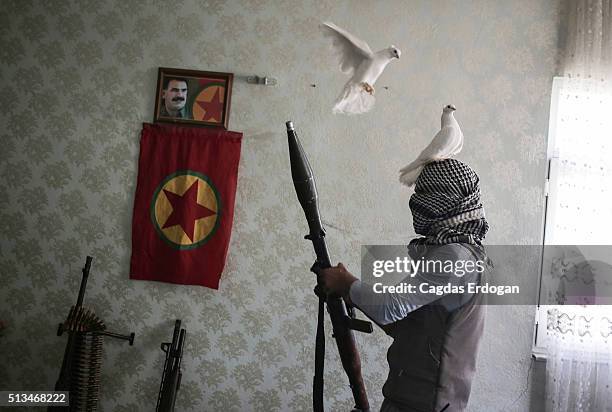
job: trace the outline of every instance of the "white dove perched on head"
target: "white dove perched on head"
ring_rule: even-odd
[[[373,86],[389,62],[396,58],[400,59],[401,51],[394,46],[373,53],[368,44],[341,28],[330,22],[325,22],[320,26],[326,36],[332,38],[332,46],[339,58],[341,71],[352,76],[345,85],[343,90],[336,100],[332,113],[357,114],[367,112],[373,107],[375,99]]]
[[[400,182],[409,187],[414,185],[424,166],[428,163],[448,159],[457,154],[462,150],[464,137],[459,125],[455,118],[453,113],[456,109],[455,106],[449,104],[443,108],[441,119],[441,130],[436,134],[431,142],[420,154],[417,159],[400,170]]]

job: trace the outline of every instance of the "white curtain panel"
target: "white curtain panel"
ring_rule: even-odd
[[[566,3],[570,8],[562,70],[566,78],[559,94],[555,147],[555,151],[559,157],[554,213],[552,236],[546,243],[574,245],[612,244],[612,118],[610,112],[612,105],[612,0],[570,0]],[[548,356],[546,378],[546,408],[548,412],[570,412],[589,411],[612,412],[612,306],[598,305],[581,306],[560,305],[547,307],[547,339]]]
[[[603,245],[612,244],[612,93],[599,85],[600,81],[571,78],[567,78],[561,83],[557,104],[557,123],[555,137],[555,178],[554,196],[557,204],[551,205],[554,209],[552,236],[548,243],[560,245],[574,245],[578,244]]]

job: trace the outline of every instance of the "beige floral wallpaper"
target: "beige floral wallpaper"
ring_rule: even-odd
[[[0,232],[0,318],[7,326],[0,334],[0,389],[52,389],[58,374],[66,338],[55,336],[56,327],[76,300],[85,255],[95,256],[85,299],[113,332],[136,332],[135,347],[106,338],[102,372],[101,411],[151,411],[154,407],[164,359],[159,344],[170,338],[175,318],[181,318],[187,330],[183,380],[176,406],[179,411],[304,411],[310,409],[316,306],[313,275],[308,272],[314,253],[302,237],[307,229],[290,181],[284,121],[293,120],[315,170],[331,256],[358,273],[360,244],[407,242],[413,235],[408,204],[410,193],[397,183],[397,170],[413,158],[438,129],[441,107],[453,102],[467,141],[460,156],[480,173],[490,230],[489,244],[534,243],[539,239],[550,89],[555,66],[561,4],[555,0],[274,1],[170,0],[4,0],[0,9]],[[235,73],[230,129],[244,132],[233,232],[227,266],[219,290],[129,280],[131,217],[137,170],[138,142],[142,122],[152,121],[157,70],[160,66]],[[528,307],[490,308],[470,411],[528,411],[529,367],[533,309]],[[316,25],[328,19],[366,39],[374,50],[394,44],[402,50],[402,59],[389,66],[377,84],[377,104],[372,112],[357,118],[331,115],[332,102],[345,81]],[[387,371],[385,353],[390,341],[380,330],[358,338],[372,407],[378,408]],[[325,397],[328,411],[342,411],[353,406],[332,338],[328,337]],[[252,86],[244,79],[254,74],[277,77],[277,87]]]

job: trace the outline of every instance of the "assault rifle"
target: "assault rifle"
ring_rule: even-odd
[[[166,355],[164,367],[156,408],[156,412],[173,412],[176,399],[176,395],[180,385],[182,374],[180,368],[182,357],[186,331],[185,329],[181,329],[181,320],[176,319],[172,342],[170,343],[162,343],[161,348]]]
[[[336,294],[327,294],[321,287],[319,276],[317,276],[317,285],[315,292],[319,298],[319,307],[315,357],[315,374],[313,380],[313,408],[315,412],[323,412],[323,377],[325,344],[324,327],[324,303],[326,302],[333,329],[333,335],[336,342],[343,367],[348,377],[355,402],[354,412],[369,412],[369,404],[361,372],[361,362],[352,330],[356,330],[371,334],[373,329],[370,322],[356,319],[353,308],[347,308],[342,298]],[[312,242],[316,256],[316,260],[311,270],[315,273],[322,269],[331,267],[329,255],[325,241],[325,234],[320,217],[318,205],[318,196],[312,170],[292,124],[289,120],[286,124],[287,130],[292,178],[298,199],[304,211],[309,228],[309,234],[304,237]]]

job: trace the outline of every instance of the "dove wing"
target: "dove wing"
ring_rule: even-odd
[[[461,140],[461,132],[454,127],[446,126],[441,129],[434,137],[432,141],[423,151],[419,156],[419,159],[426,161],[437,161],[445,159],[452,155],[457,153],[456,151]]]
[[[341,71],[350,75],[354,72],[364,59],[372,59],[373,53],[369,46],[366,42],[359,39],[350,33],[330,22],[326,22],[321,25],[324,35],[331,38],[333,42],[332,46],[339,58]]]
[[[463,147],[464,138],[462,133],[461,132],[457,143],[453,150],[452,155],[456,155],[461,152],[461,151]]]

